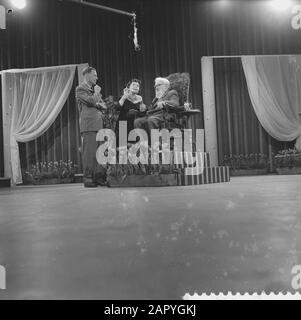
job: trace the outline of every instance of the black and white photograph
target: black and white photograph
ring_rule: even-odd
[[[99,311],[103,316],[147,317],[146,315],[189,318],[199,315],[193,301],[212,295],[223,295],[226,300],[237,294],[257,295],[258,299],[289,294],[299,296],[301,292],[301,1],[289,0],[0,0],[0,300],[107,300],[107,306]],[[123,301],[175,301],[168,304],[148,304],[148,308],[121,307]]]

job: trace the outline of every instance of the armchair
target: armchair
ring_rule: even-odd
[[[171,89],[177,90],[179,96],[180,102],[180,107],[176,108],[166,105],[164,112],[164,120],[163,127],[169,130],[171,130],[175,128],[184,129],[189,127],[188,123],[189,119],[192,115],[200,114],[200,110],[196,109],[195,110],[191,109],[187,111],[183,105],[189,101],[190,77],[189,73],[177,73],[171,74],[166,77],[170,82]]]

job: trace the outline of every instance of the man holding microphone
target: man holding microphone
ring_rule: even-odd
[[[80,132],[82,137],[82,156],[84,180],[84,186],[88,188],[97,187],[98,184],[103,185],[105,184],[106,177],[104,168],[98,165],[96,158],[96,151],[98,147],[98,143],[96,140],[96,136],[98,131],[103,128],[103,122],[101,110],[106,108],[104,101],[102,100],[101,87],[96,84],[98,79],[96,68],[88,67],[83,70],[84,81],[76,89],[76,97],[79,113]]]

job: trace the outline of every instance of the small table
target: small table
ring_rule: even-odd
[[[180,118],[182,116],[185,120],[184,124],[183,122],[184,128],[189,128],[190,130],[193,126],[193,122],[192,124],[193,117],[191,116],[195,116],[200,114],[200,110],[198,109],[192,109],[185,111],[181,111],[179,114]]]

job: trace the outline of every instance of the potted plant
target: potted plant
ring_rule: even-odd
[[[279,153],[274,156],[274,165],[278,174],[301,174],[301,151],[296,149],[286,149],[278,152]]]
[[[53,184],[70,183],[74,182],[74,176],[76,172],[77,166],[71,161],[65,161],[59,160],[61,161],[54,161],[38,162],[34,165],[32,165],[30,169],[25,172],[25,183],[34,184]]]
[[[224,157],[224,165],[230,167],[230,172],[231,176],[256,175],[268,174],[268,167],[269,163],[268,159],[266,155],[261,153],[250,153],[252,154],[226,155]]]

